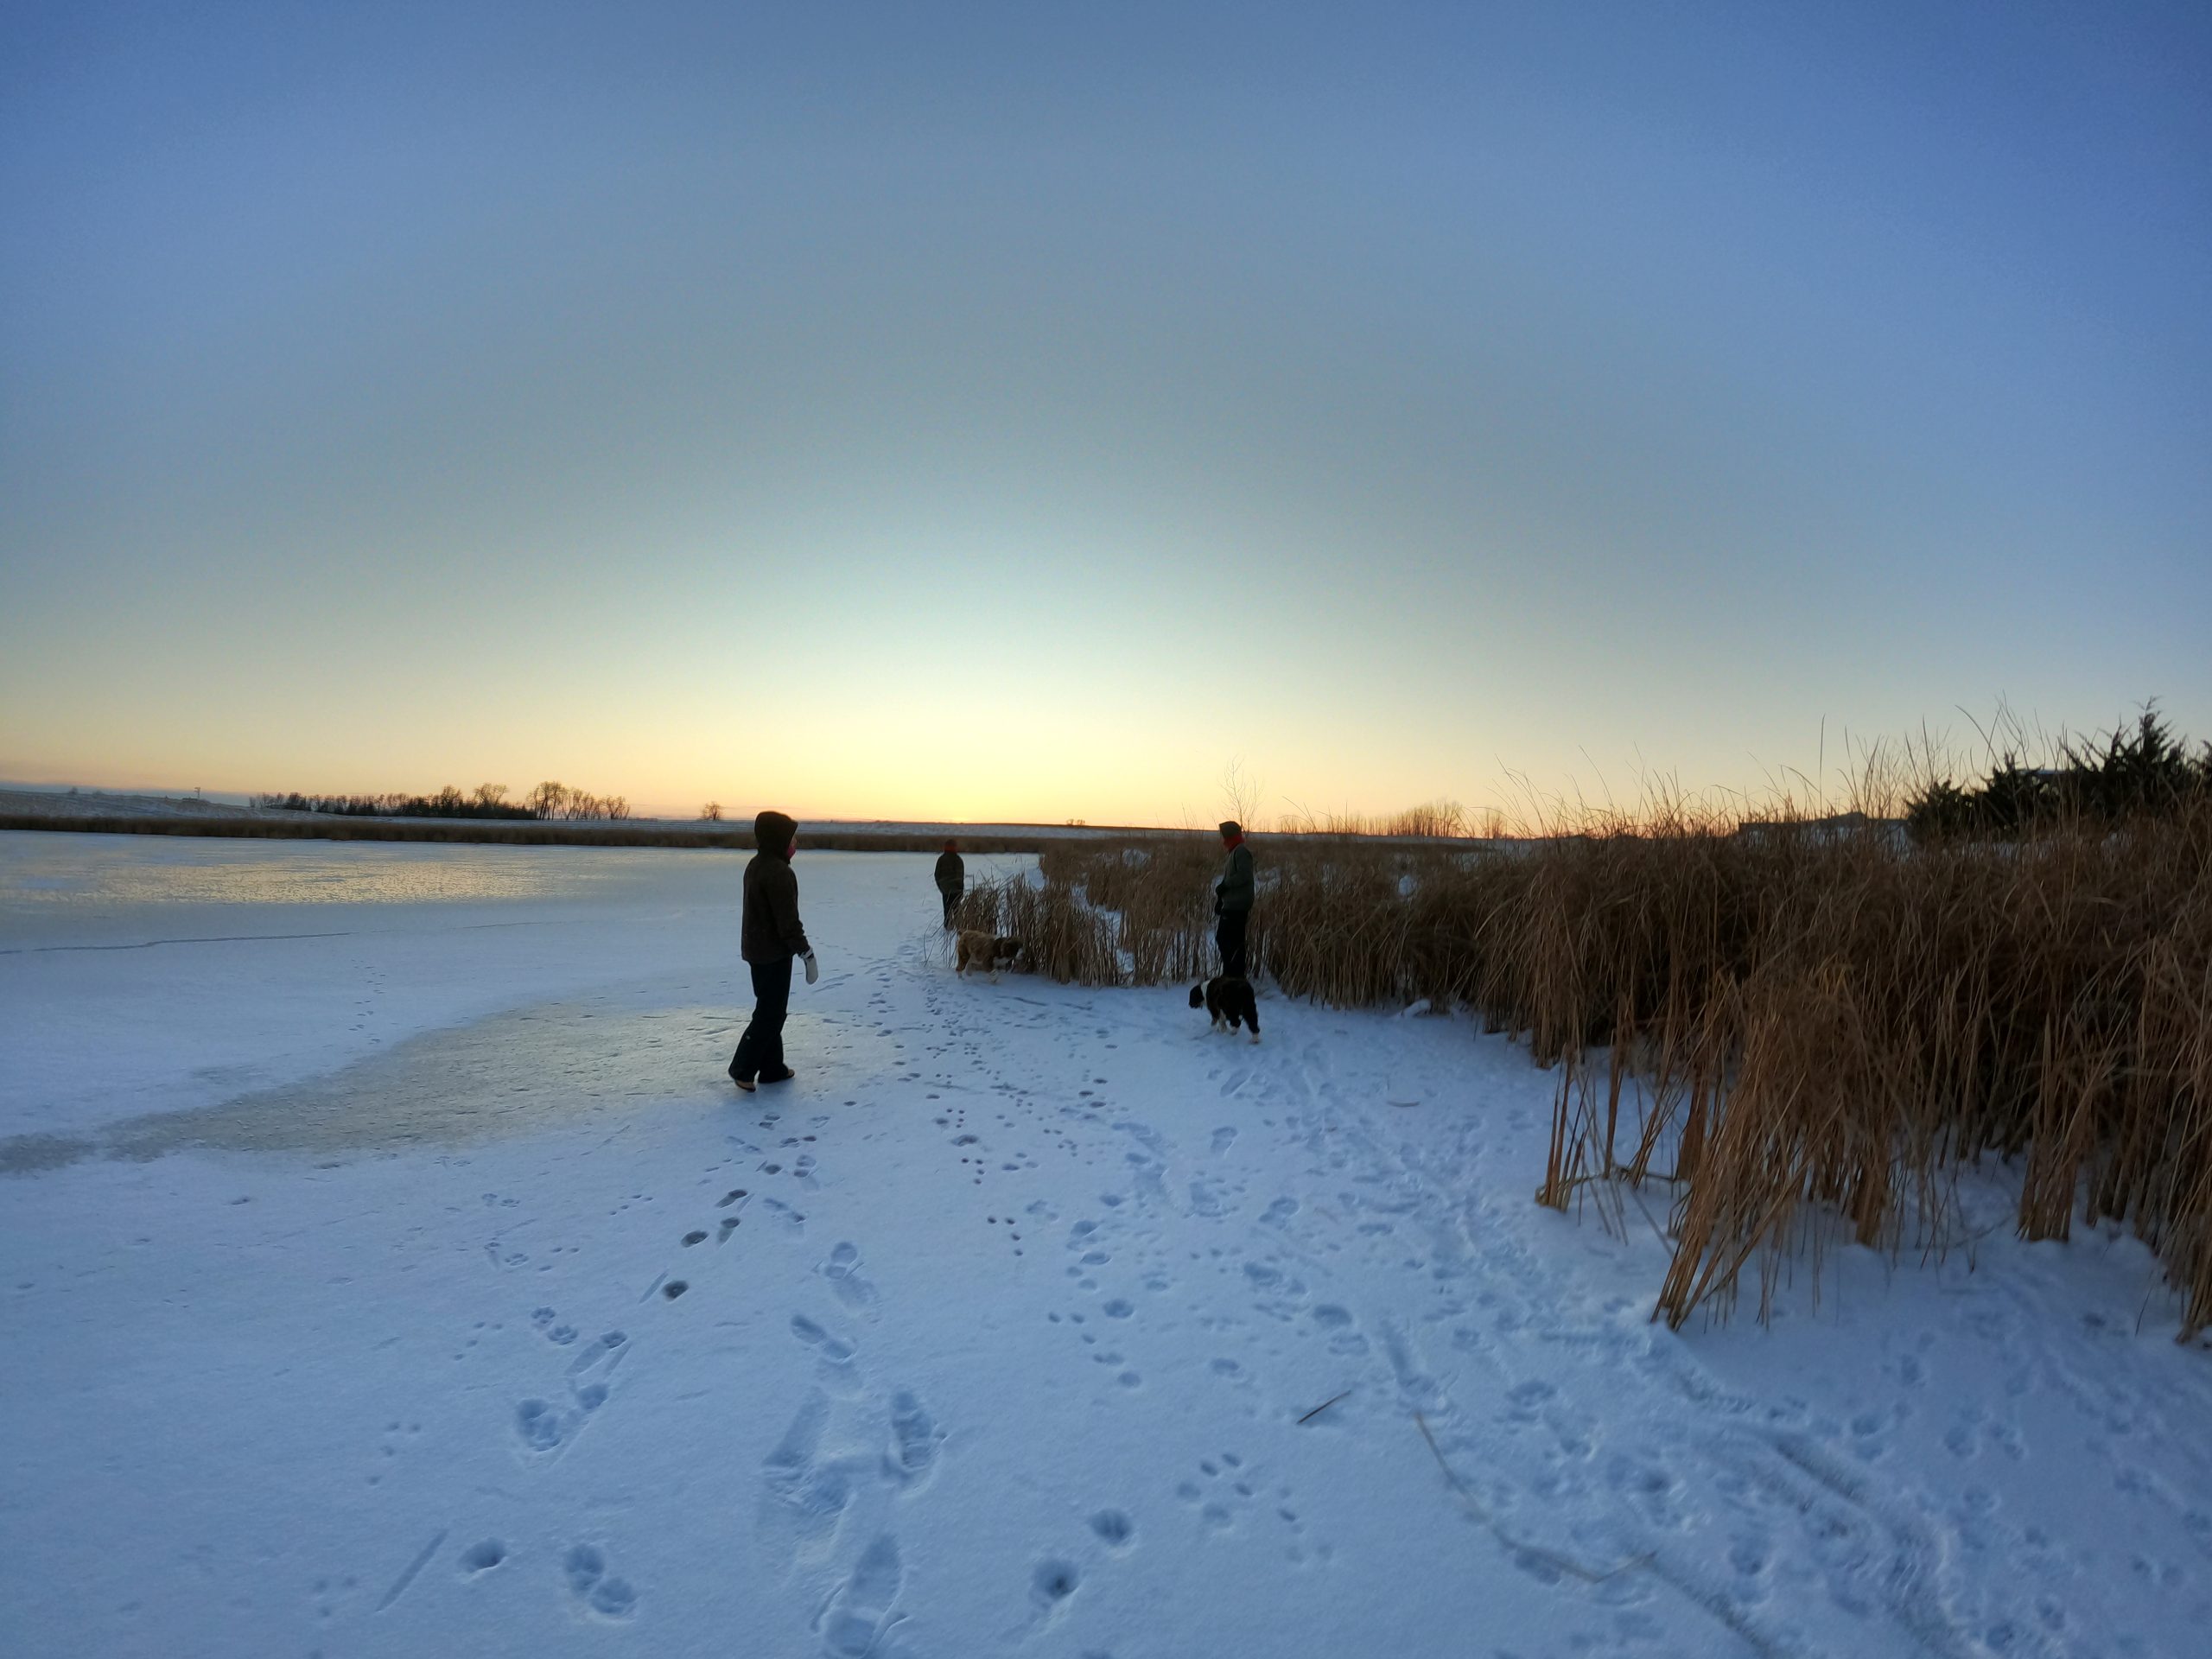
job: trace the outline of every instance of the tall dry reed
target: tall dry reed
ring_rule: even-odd
[[[1351,1007],[1431,1000],[1519,1035],[1562,1074],[1541,1202],[1565,1207],[1579,1195],[1663,1183],[1672,1196],[1671,1259],[1656,1310],[1672,1324],[1730,1304],[1745,1266],[1762,1263],[1762,1308],[1777,1260],[1838,1233],[1878,1249],[1940,1249],[1956,1238],[1950,1189],[1959,1167],[1988,1155],[2017,1160],[2022,1175],[2018,1226],[2030,1238],[2064,1237],[2075,1219],[2126,1221],[2156,1250],[2182,1294],[2185,1333],[2212,1325],[2212,810],[2108,828],[2075,823],[2014,843],[1913,846],[1890,828],[1771,823],[1739,834],[1732,822],[1678,811],[1506,849],[1272,837],[1261,844],[1262,890],[1250,931],[1251,966],[1287,994]],[[1217,843],[1195,836],[1047,849],[1032,902],[1053,939],[1075,932],[1077,912],[1112,918],[1109,939],[1046,950],[1062,977],[1145,985],[1209,972]]]

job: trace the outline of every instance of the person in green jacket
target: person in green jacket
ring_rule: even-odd
[[[1246,930],[1254,900],[1254,861],[1240,824],[1234,820],[1222,822],[1218,827],[1227,856],[1221,879],[1216,883],[1217,941],[1225,976],[1246,977]]]

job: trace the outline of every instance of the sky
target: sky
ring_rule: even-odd
[[[1967,749],[1997,709],[2046,732],[2105,729],[2152,697],[2186,734],[2212,728],[2212,11],[2200,4],[6,4],[0,26],[0,778],[105,786],[374,791],[557,779],[663,814],[777,805],[807,817],[1207,823],[1232,766],[1256,814],[1636,798],[1657,779],[1692,791],[1827,787],[1864,743],[1928,734]]]

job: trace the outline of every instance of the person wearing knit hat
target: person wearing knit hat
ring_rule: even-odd
[[[804,962],[806,982],[816,983],[820,969],[798,915],[797,880],[791,863],[796,849],[797,823],[780,812],[765,810],[755,817],[754,832],[758,851],[745,868],[741,932],[741,954],[749,967],[756,1002],[728,1070],[739,1089],[752,1093],[759,1083],[779,1083],[795,1076],[785,1061],[781,1034],[787,1014],[794,957]]]
[[[1225,976],[1246,976],[1246,930],[1253,904],[1255,889],[1253,855],[1245,842],[1242,826],[1234,820],[1223,821],[1217,827],[1228,855],[1222,876],[1216,885],[1217,941]]]
[[[955,840],[947,839],[935,867],[934,880],[943,900],[943,927],[949,931],[954,928],[956,912],[964,893],[964,864]]]

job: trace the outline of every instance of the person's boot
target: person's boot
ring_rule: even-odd
[[[740,1073],[737,1062],[734,1057],[728,1069],[728,1073],[736,1086],[745,1092],[753,1092],[755,1088],[754,1078]]]
[[[758,1081],[762,1084],[774,1084],[791,1080],[795,1075],[794,1071],[786,1065],[779,1065],[764,1071],[760,1074]]]

